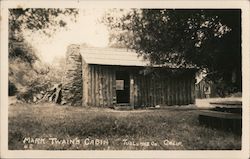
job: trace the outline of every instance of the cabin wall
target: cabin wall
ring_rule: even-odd
[[[83,105],[102,107],[111,107],[117,104],[116,93],[116,71],[125,70],[129,72],[130,76],[130,105],[135,107],[139,107],[161,105],[184,105],[191,104],[195,102],[195,88],[194,73],[187,72],[185,73],[175,75],[175,73],[166,72],[162,72],[159,74],[153,74],[143,75],[139,73],[142,72],[143,68],[135,67],[123,67],[113,66],[91,65],[83,65],[83,101]]]
[[[113,69],[108,68],[104,66],[96,65],[84,65],[84,81],[83,90],[84,94],[83,99],[84,100],[83,105],[91,106],[104,107],[110,107],[116,104],[116,83],[115,70]]]
[[[66,104],[78,106],[82,105],[85,106],[110,107],[117,105],[116,84],[116,71],[126,71],[129,75],[129,95],[125,96],[129,98],[129,104],[135,107],[139,107],[161,105],[187,105],[195,102],[195,83],[194,72],[187,69],[182,71],[182,74],[178,70],[180,69],[173,70],[169,70],[161,68],[155,70],[151,72],[145,72],[145,67],[121,66],[93,65],[87,64],[82,57],[80,51],[80,47],[77,45],[70,45],[67,49],[65,73],[62,86],[62,104]]]
[[[167,74],[167,73],[164,75],[149,75],[145,76],[136,74],[131,74],[131,79],[133,79],[133,84],[131,84],[131,104],[135,107],[151,106],[160,105],[183,105],[194,104],[195,102],[195,84],[194,77],[192,73],[185,73],[173,76],[171,73]]]

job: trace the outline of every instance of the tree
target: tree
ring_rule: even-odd
[[[67,21],[63,20],[70,17],[72,22],[77,20],[78,10],[76,9],[49,9],[41,8],[37,9],[33,8],[23,9],[19,8],[17,9],[9,9],[9,87],[16,87],[19,92],[24,92],[28,90],[28,87],[33,85],[39,81],[42,86],[47,79],[48,81],[47,75],[50,70],[49,66],[43,63],[39,58],[36,50],[24,39],[23,33],[28,30],[34,32],[39,31],[43,34],[47,36],[53,36],[58,29],[67,27]],[[9,93],[13,95],[15,93],[11,92]],[[14,90],[13,88],[9,91]]]
[[[52,36],[59,28],[64,28],[68,24],[62,19],[66,16],[70,17],[71,16],[72,21],[76,21],[76,17],[78,13],[78,9],[51,9],[39,8],[37,9],[33,8],[23,9],[19,8],[17,9],[9,9],[9,56],[10,58],[14,57],[15,58],[17,54],[13,48],[16,43],[18,43],[17,45],[21,46],[20,43],[22,43],[25,45],[22,47],[27,47],[27,45],[28,45],[23,36],[23,32],[27,31],[25,30],[30,30],[34,32],[36,31],[40,31],[44,34],[48,36]],[[31,52],[26,50],[20,51],[22,48],[20,48],[18,57],[23,59],[23,60],[28,62],[31,63],[38,59],[37,55]],[[31,48],[29,45],[28,47]]]
[[[17,36],[23,35],[22,34],[22,32],[26,29],[33,30],[31,31],[43,30],[43,33],[49,36],[50,36],[60,27],[65,27],[67,24],[65,20],[63,19],[66,17],[71,17],[71,21],[76,21],[78,13],[78,9],[64,9],[48,8],[50,9],[42,8],[30,8],[26,9],[19,8],[15,9],[9,9],[9,35],[10,39],[15,38],[17,41]],[[48,28],[50,28],[50,30],[44,30]],[[22,39],[22,36],[18,38]]]
[[[233,83],[237,86],[238,90],[241,90],[241,14],[240,10],[192,10],[174,9],[170,10],[164,9],[133,9],[119,17],[110,17],[111,13],[107,13],[103,21],[109,28],[111,32],[116,32],[116,38],[111,39],[112,43],[116,40],[118,41],[119,47],[126,47],[131,49],[135,49],[138,54],[143,56],[151,61],[152,64],[159,64],[167,66],[173,66],[178,68],[191,66],[195,66],[200,69],[206,69],[208,73],[208,77],[214,81],[222,80],[228,83]],[[236,74],[236,79],[232,82],[232,74]]]

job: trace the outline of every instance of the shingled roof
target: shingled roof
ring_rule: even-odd
[[[137,56],[139,55],[134,51],[125,49],[113,48],[106,48],[88,47],[80,45],[80,53],[84,61],[88,64],[108,65],[127,66],[152,66],[149,60],[145,59],[141,56]],[[153,65],[153,67],[157,67],[174,68],[184,68],[188,69],[193,68],[197,69],[196,65],[186,63],[185,60],[178,64],[174,63],[168,63],[161,65]]]
[[[85,47],[81,47],[81,50],[80,50],[82,57],[88,65],[89,64],[109,65],[132,66],[146,66],[150,64],[151,63],[147,60],[143,59],[143,57],[137,55],[136,52],[132,51],[128,51],[127,49],[107,48],[99,48]]]

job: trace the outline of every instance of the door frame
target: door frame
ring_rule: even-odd
[[[116,82],[118,80],[122,80],[124,81],[123,85],[123,89],[125,90],[120,90],[125,92],[123,92],[125,96],[122,100],[121,97],[117,97],[119,96],[118,93],[119,95],[119,90],[117,90],[117,82],[116,85],[116,103],[118,104],[122,104],[122,103],[126,104],[130,104],[131,97],[130,96],[131,85],[130,82],[131,78],[130,80],[130,72],[126,70],[117,70],[116,69],[115,74],[116,79],[115,77]],[[120,100],[122,101],[119,101]]]

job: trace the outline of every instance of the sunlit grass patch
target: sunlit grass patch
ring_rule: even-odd
[[[9,106],[9,149],[44,149],[55,150],[61,149],[86,150],[139,150],[144,149],[173,150],[222,149],[241,149],[241,137],[231,133],[215,130],[199,125],[197,110],[176,110],[172,109],[142,110],[122,111],[100,108],[89,108],[65,106],[61,106],[48,103],[38,105],[20,104],[13,104]],[[28,137],[34,138],[43,138],[47,140],[44,144],[30,143],[23,143],[23,140]],[[80,144],[65,143],[61,144],[51,144],[50,138],[56,138],[62,142],[76,139],[80,139]],[[108,144],[100,144],[97,142],[106,142],[107,140]]]

